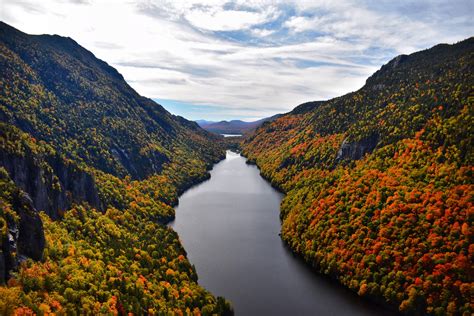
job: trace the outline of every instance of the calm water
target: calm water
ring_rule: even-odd
[[[221,134],[222,136],[227,137],[239,137],[243,135],[241,134]]]
[[[178,232],[191,261],[196,267],[200,284],[216,295],[223,296],[232,301],[236,315],[380,315],[389,313],[379,307],[360,300],[356,295],[336,283],[318,275],[294,256],[283,244],[278,234],[280,230],[279,207],[282,195],[272,188],[259,174],[257,167],[245,164],[245,158],[231,152],[227,152],[227,158],[214,166],[211,172],[211,179],[190,189],[181,196],[176,212],[176,219],[171,225]]]

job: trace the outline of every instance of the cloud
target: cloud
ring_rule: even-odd
[[[474,24],[466,12],[474,12],[474,3],[470,1],[436,1],[401,1],[397,2],[385,1],[374,3],[370,1],[342,1],[332,5],[326,4],[321,7],[307,5],[301,9],[311,14],[294,15],[283,24],[294,34],[309,32],[315,32],[342,40],[363,44],[368,48],[387,47],[398,53],[412,52],[421,48],[436,44],[436,40],[451,42],[464,38],[471,35]],[[462,7],[467,11],[462,13]]]
[[[251,34],[254,36],[259,37],[265,37],[270,35],[276,32],[274,31],[276,30],[266,29],[255,28],[251,30]]]
[[[197,1],[145,0],[134,2],[43,0],[40,4],[32,0],[1,0],[0,5],[0,19],[30,34],[57,34],[70,37],[119,70],[132,87],[145,96],[160,100],[167,100],[174,112],[192,118],[233,118],[256,118],[288,111],[302,102],[331,98],[360,88],[368,76],[396,55],[427,48],[441,42],[453,43],[472,35],[474,26],[470,15],[474,10],[472,1],[391,1],[347,0],[335,1],[317,0],[311,1],[271,0],[249,1],[239,0],[226,2],[214,0]]]
[[[94,41],[94,46],[105,49],[122,49],[123,47],[114,43],[106,42],[96,41],[95,43]]]
[[[268,22],[274,19],[278,16],[277,12],[271,9],[260,12],[255,12],[243,10],[224,10],[218,7],[199,7],[190,10],[185,15],[186,20],[196,27],[204,30],[217,31],[227,31],[247,29],[252,26]]]

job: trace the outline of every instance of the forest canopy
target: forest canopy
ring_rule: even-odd
[[[439,45],[421,52],[395,58],[369,78],[364,87],[357,91],[328,101],[304,103],[291,112],[261,127],[243,142],[243,153],[260,167],[262,175],[287,194],[281,205],[282,237],[292,250],[321,272],[335,277],[343,284],[361,295],[392,304],[404,312],[440,315],[471,315],[474,310],[472,305],[474,248],[473,242],[474,192],[474,106],[473,101],[474,37],[453,45]]]

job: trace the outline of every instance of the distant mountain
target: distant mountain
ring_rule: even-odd
[[[244,134],[254,130],[260,126],[265,122],[274,120],[280,116],[280,113],[271,117],[261,119],[256,121],[250,122],[246,122],[241,120],[221,121],[218,122],[202,120],[195,121],[204,129],[213,133],[220,134]]]
[[[210,125],[208,124],[216,123],[216,121],[200,120],[196,120],[195,122],[200,126],[202,127],[203,126]]]
[[[281,205],[282,239],[313,268],[332,277],[359,294],[395,305],[403,313],[418,315],[472,315],[473,246],[474,152],[474,37],[452,45],[443,44],[409,55],[399,55],[373,74],[359,90],[330,100],[305,103],[270,123],[263,125],[242,144],[243,154],[258,165],[263,176],[286,193]]]

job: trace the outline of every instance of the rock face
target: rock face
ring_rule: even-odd
[[[346,138],[343,142],[339,150],[336,158],[336,162],[339,162],[347,160],[358,160],[362,158],[366,153],[372,152],[375,148],[378,142],[379,138],[379,134],[373,134],[359,141],[349,142]]]
[[[3,150],[0,150],[0,167],[4,168],[8,175],[4,175],[12,180],[17,187],[10,199],[11,206],[19,219],[7,218],[7,231],[1,240],[0,257],[0,284],[4,282],[9,278],[11,271],[16,269],[20,262],[29,258],[41,261],[45,244],[45,239],[42,221],[37,210],[45,211],[53,220],[61,217],[60,212],[68,208],[74,203],[86,202],[101,211],[102,207],[93,176],[72,164],[67,164],[59,156],[39,156],[28,152],[23,156]]]
[[[0,165],[5,168],[16,185],[28,194],[32,200],[32,204],[36,209],[44,211],[53,219],[59,219],[59,211],[67,209],[74,202],[78,203],[85,202],[98,209],[102,209],[93,177],[89,174],[72,165],[67,165],[58,157],[49,158],[48,164],[53,168],[51,170],[40,167],[33,157],[28,155],[25,157],[19,156],[2,151],[0,154]]]
[[[20,260],[22,256],[25,256],[39,261],[42,257],[45,241],[42,222],[37,210],[33,207],[33,202],[27,193],[21,192],[16,198],[13,205],[17,212],[20,218],[16,243],[17,253],[17,258]]]
[[[45,244],[45,239],[42,222],[37,210],[33,207],[33,202],[27,193],[18,190],[13,194],[12,201],[12,206],[19,218],[19,222],[11,218],[7,221],[8,228],[7,233],[1,241],[0,256],[0,284],[4,283],[10,276],[10,272],[16,268],[20,262],[29,258],[41,261]]]
[[[388,82],[383,83],[386,81],[386,77],[385,77],[387,73],[391,73],[399,71],[399,69],[404,67],[400,67],[414,56],[408,56],[403,54],[398,56],[393,59],[388,63],[384,65],[377,71],[371,76],[367,79],[366,84],[370,86],[374,90],[382,90],[386,86]]]
[[[0,250],[0,284],[3,284],[6,278],[6,271],[4,254],[3,250]],[[1,247],[1,249],[3,249],[3,245],[0,245]]]

